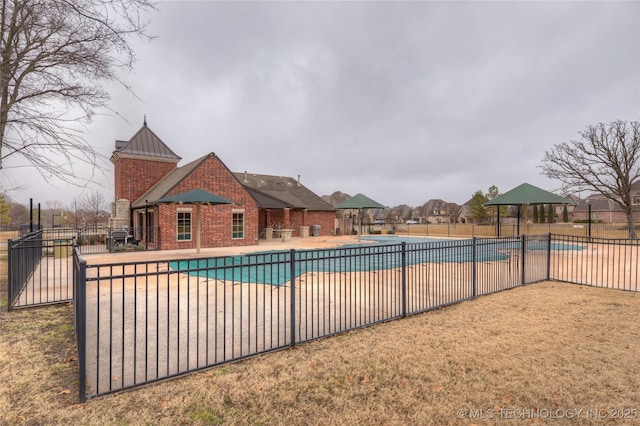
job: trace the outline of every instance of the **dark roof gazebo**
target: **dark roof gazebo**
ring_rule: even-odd
[[[554,204],[575,204],[573,200],[559,196],[550,192],[526,183],[524,183],[485,203],[484,206],[498,206],[498,238],[500,235],[500,227],[499,206],[504,205],[514,205],[518,206],[518,211],[517,234],[519,234],[520,215],[520,206],[525,205]]]
[[[358,214],[359,228],[358,237],[360,241],[362,231],[362,220],[361,216],[362,212],[362,209],[383,209],[386,207],[381,204],[371,199],[363,194],[360,193],[333,207],[336,209],[343,209],[347,210],[349,209],[358,210]]]

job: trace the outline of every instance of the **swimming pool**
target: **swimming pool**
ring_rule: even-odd
[[[329,249],[303,250],[295,251],[292,265],[290,251],[267,251],[244,255],[202,259],[183,260],[170,262],[170,267],[175,271],[187,273],[191,275],[241,283],[261,283],[279,286],[290,281],[292,271],[296,278],[310,271],[339,273],[343,272],[374,271],[401,268],[403,264],[410,265],[425,263],[452,263],[487,262],[508,260],[513,253],[521,251],[521,240],[516,239],[498,240],[494,239],[460,240],[449,240],[413,237],[369,236],[362,238],[373,243],[365,245],[347,245]],[[548,241],[528,241],[527,248],[531,250],[547,250]],[[578,249],[569,245],[558,245],[555,249]],[[401,243],[406,242],[404,256]]]
[[[447,241],[451,241],[453,240],[438,238],[412,237],[391,236],[363,236],[362,240],[372,241],[382,244],[399,244],[403,242],[408,244],[417,243],[429,243]],[[548,250],[546,249],[562,251],[584,250],[586,248],[582,245],[552,242],[550,243],[546,240],[533,239],[535,240],[527,240],[527,249],[532,250]],[[494,245],[499,248],[502,246],[502,249],[513,249],[513,242],[499,243],[499,242]]]

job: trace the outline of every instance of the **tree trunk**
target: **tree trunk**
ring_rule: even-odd
[[[630,205],[629,208],[624,210],[627,218],[628,229],[628,233],[629,239],[637,239],[637,235],[636,233],[634,220],[631,207]]]

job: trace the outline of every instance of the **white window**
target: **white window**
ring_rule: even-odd
[[[244,238],[244,210],[234,210],[232,213],[232,239],[240,239]]]
[[[188,241],[192,239],[192,215],[191,211],[177,211],[177,241]]]

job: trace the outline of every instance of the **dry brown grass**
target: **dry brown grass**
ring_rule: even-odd
[[[602,419],[588,419],[588,414],[612,414],[604,410],[628,408],[632,417],[640,407],[640,370],[637,363],[640,350],[640,294],[551,282],[534,284],[416,316],[301,345],[296,348],[265,355],[131,391],[77,404],[77,376],[75,365],[71,311],[67,305],[6,313],[6,260],[1,259],[3,307],[0,318],[0,424],[385,424],[389,425],[531,423],[532,419],[506,419],[524,412],[498,411],[504,409],[581,410],[579,424],[603,424]],[[484,410],[485,419],[459,419],[460,410]]]

